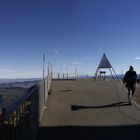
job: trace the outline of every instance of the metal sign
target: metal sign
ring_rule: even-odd
[[[98,68],[112,68],[111,64],[110,63],[105,54],[106,53],[104,53],[99,65]]]

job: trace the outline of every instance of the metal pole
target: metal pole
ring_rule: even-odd
[[[98,67],[94,75],[95,78],[93,79],[96,79],[98,74],[99,69]]]
[[[66,68],[67,72],[67,80],[68,78],[68,67]]]
[[[109,68],[112,78],[114,79],[111,69]]]
[[[77,69],[75,67],[75,80],[77,77]]]
[[[43,83],[44,89],[44,106],[45,104],[45,67],[44,69],[45,63],[45,54],[43,54],[43,79],[44,85]]]
[[[59,78],[59,72],[58,74],[58,80]]]
[[[52,63],[51,65],[51,81],[52,83],[53,74],[52,67]]]
[[[119,79],[113,67],[112,68],[113,72],[114,72],[117,79],[119,80]]]
[[[44,68],[45,62],[45,54],[43,52],[43,80],[44,78],[45,73],[44,75],[45,72]]]

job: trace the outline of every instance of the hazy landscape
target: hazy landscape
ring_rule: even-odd
[[[22,96],[25,96],[23,95],[27,94],[28,89],[32,86],[39,83],[41,79],[37,78],[39,79],[0,79],[0,113],[2,108],[6,108],[8,110],[12,105],[14,103]]]

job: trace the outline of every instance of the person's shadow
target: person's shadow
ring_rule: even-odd
[[[108,104],[108,105],[94,106],[90,106],[76,105],[71,105],[71,109],[72,111],[76,111],[82,109],[89,109],[92,108],[90,109],[94,108],[92,109],[105,108],[116,107],[121,106],[125,106],[132,105],[130,103],[126,102],[115,102],[117,103]]]

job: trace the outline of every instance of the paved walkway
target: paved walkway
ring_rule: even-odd
[[[137,87],[134,98],[134,101],[136,102],[136,106],[137,104],[140,108],[140,84],[138,84]]]
[[[120,83],[116,81],[111,81],[97,80],[93,81],[92,79],[90,80],[64,81],[53,81],[52,88],[52,92],[49,96],[48,101],[46,107],[47,107],[43,117],[39,131],[39,139],[44,140],[43,137],[50,139],[76,139],[105,139],[103,138],[112,139],[132,139],[137,139],[137,136],[139,136],[140,128],[140,108],[135,105],[136,104],[129,105],[127,101],[127,97],[126,90]]]

